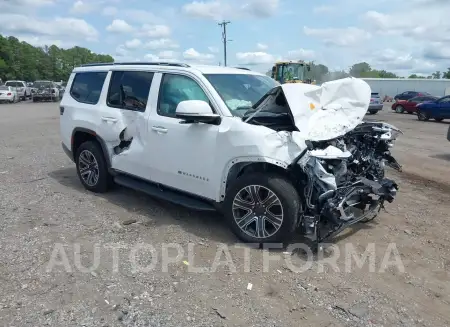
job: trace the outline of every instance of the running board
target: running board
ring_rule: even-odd
[[[135,178],[120,174],[114,177],[114,182],[122,186],[136,190],[147,194],[153,197],[166,201],[191,209],[201,211],[216,211],[215,207],[211,204],[206,201],[165,188],[161,188],[157,185]]]

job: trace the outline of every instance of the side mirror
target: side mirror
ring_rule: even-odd
[[[200,123],[219,125],[221,121],[221,116],[213,113],[211,107],[207,102],[199,100],[187,100],[179,103],[176,109],[176,117],[183,120],[179,123],[185,124]]]

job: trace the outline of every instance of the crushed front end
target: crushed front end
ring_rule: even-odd
[[[358,222],[366,222],[375,218],[382,207],[385,201],[392,202],[395,198],[398,188],[396,182],[385,177],[385,164],[400,171],[401,167],[389,152],[400,131],[393,126],[385,123],[369,123],[363,122],[350,132],[341,137],[332,140],[315,142],[307,141],[308,148],[304,155],[297,162],[305,176],[302,187],[305,206],[301,222],[305,235],[318,243],[323,242],[339,233],[346,228]]]

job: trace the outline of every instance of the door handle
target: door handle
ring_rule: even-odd
[[[152,126],[152,130],[156,131],[158,133],[167,133],[168,131],[168,129],[160,126]]]
[[[107,117],[101,117],[102,120],[106,122],[112,122],[114,123],[118,121],[118,120],[117,118]]]

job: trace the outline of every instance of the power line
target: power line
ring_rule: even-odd
[[[223,28],[222,33],[223,46],[224,56],[224,66],[227,66],[227,42],[232,41],[227,39],[226,29],[226,25],[230,23],[230,21],[224,21],[221,23],[219,23],[217,24]]]

